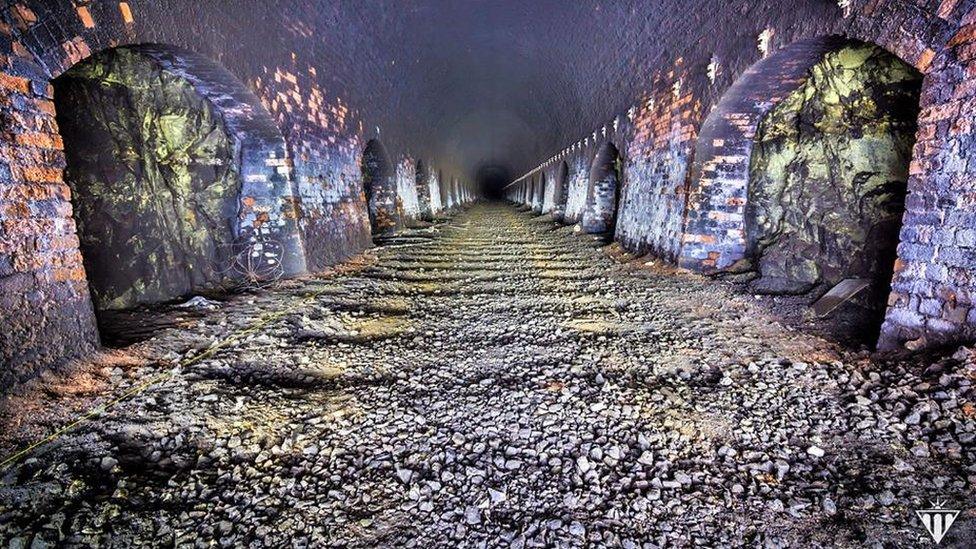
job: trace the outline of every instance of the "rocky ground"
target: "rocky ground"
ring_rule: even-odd
[[[213,310],[189,315],[178,328],[69,372],[46,376],[4,401],[4,455],[91,407],[127,396],[110,410],[34,451],[0,474],[0,537],[8,547],[81,546],[290,546],[637,547],[738,546],[929,547],[933,543],[913,512],[939,500],[963,512],[941,546],[976,545],[973,485],[976,480],[976,359],[965,347],[941,357],[888,358],[846,350],[779,321],[771,310],[717,283],[638,261],[622,261],[590,239],[503,205],[481,205],[440,226],[410,231],[335,273],[232,299]]]

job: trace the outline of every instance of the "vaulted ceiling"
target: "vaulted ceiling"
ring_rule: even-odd
[[[246,0],[220,6],[194,0],[162,0],[146,11],[140,32],[171,40],[174,35],[186,45],[223,58],[232,71],[239,63],[281,66],[293,53],[313,65],[324,89],[344,96],[361,114],[370,135],[378,129],[391,152],[408,152],[471,178],[489,172],[498,177],[516,176],[607,122],[633,104],[656,70],[667,70],[685,51],[712,42],[741,44],[754,51],[755,38],[764,23],[800,10],[837,9],[832,3],[814,0],[787,3],[703,0],[691,11],[682,0],[361,0],[343,2]],[[245,55],[226,54],[229,44],[239,44]]]

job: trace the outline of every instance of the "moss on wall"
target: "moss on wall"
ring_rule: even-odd
[[[55,82],[55,101],[67,159],[66,179],[70,187],[84,259],[96,309],[119,309],[176,298],[221,283],[232,259],[240,183],[233,147],[220,118],[186,80],[165,71],[147,57],[121,47],[106,52],[73,68]]]
[[[916,133],[921,77],[913,68],[876,46],[855,44],[828,54],[811,69],[808,80],[766,116],[758,128],[752,161],[746,217],[749,253],[758,263],[761,278],[754,283],[760,291],[802,293],[823,284],[832,285],[848,277],[875,278],[886,290],[891,272],[903,210],[910,159]]]

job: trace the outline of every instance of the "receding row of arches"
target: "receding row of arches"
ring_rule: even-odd
[[[573,181],[567,161],[561,161],[549,180],[544,172],[529,177],[527,182],[517,187],[515,200],[530,207],[535,213],[550,213],[559,221],[572,224],[578,222],[585,233],[613,236],[620,198],[623,169],[622,160],[619,150],[614,143],[607,141],[600,146],[589,165],[585,178]],[[574,195],[580,199],[576,207],[569,203]]]
[[[365,201],[373,234],[383,234],[402,229],[409,219],[400,188],[396,166],[381,141],[374,138],[367,142],[362,152],[360,165]],[[405,183],[410,186],[417,204],[417,221],[432,221],[438,212],[455,208],[465,202],[470,198],[456,176],[445,181],[442,171],[438,170],[436,175],[423,160],[418,160],[414,166],[414,175],[412,180]]]
[[[57,126],[63,141],[66,164],[64,179],[70,190],[72,215],[96,317],[101,321],[121,310],[232,290],[244,282],[266,281],[306,271],[301,202],[285,137],[259,98],[229,72],[208,59],[185,49],[159,45],[133,45],[111,48],[82,60],[52,80]],[[361,156],[362,196],[347,196],[351,202],[364,201],[373,234],[399,229],[405,221],[397,185],[397,171],[381,141],[374,139],[364,144]],[[461,184],[455,177],[447,189],[425,164],[417,163],[415,182],[421,218],[430,220],[437,210],[461,204]]]
[[[679,262],[702,271],[733,271],[744,274],[752,291],[759,293],[805,295],[815,299],[844,281],[859,281],[851,287],[867,288],[852,299],[862,331],[876,335],[885,311],[905,205],[910,164],[917,131],[923,75],[916,68],[878,46],[837,36],[799,42],[755,64],[728,90],[703,123],[682,193],[687,198]],[[546,170],[552,177],[552,202],[545,211],[568,223],[578,223],[586,233],[614,234],[621,188],[629,182],[616,144],[607,141],[596,151],[588,165],[581,159],[564,161]],[[526,189],[546,184],[540,173],[520,185]],[[588,167],[585,190],[579,183]]]

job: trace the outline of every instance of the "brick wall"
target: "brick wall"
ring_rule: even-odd
[[[727,267],[745,256],[744,215],[753,133],[762,116],[802,81],[806,69],[836,42],[833,35],[878,44],[926,74],[922,113],[895,276],[880,345],[887,348],[912,339],[916,345],[976,338],[976,310],[973,299],[976,259],[972,192],[967,189],[976,167],[969,159],[976,147],[971,131],[976,102],[973,98],[973,24],[976,2],[961,0],[924,1],[856,0],[846,7],[783,4],[784,10],[759,10],[748,24],[757,31],[750,36],[721,27],[677,46],[671,60],[659,58],[641,98],[630,107],[634,133],[626,143],[622,198],[616,236],[625,248],[638,252],[651,252],[689,268],[706,271]],[[573,143],[539,166],[538,171],[558,159],[569,163],[565,221],[577,223],[586,203],[586,167],[593,155],[585,140]],[[509,193],[515,196],[522,190],[518,182]]]
[[[633,111],[633,134],[625,155],[623,185],[616,238],[626,249],[638,253],[653,253],[661,257],[674,260],[680,247],[683,217],[686,201],[688,168],[701,111],[700,103],[694,98],[689,89],[681,85],[685,76],[680,61],[676,68],[657,82],[653,93],[647,96]]]
[[[30,377],[43,366],[90,351],[99,343],[70,202],[69,190],[62,177],[64,162],[63,145],[57,129],[52,89],[45,69],[17,36],[37,22],[36,13],[23,6],[13,6],[0,11],[0,311],[0,389]]]
[[[343,87],[324,89],[315,68],[297,53],[284,51],[285,59],[259,61],[224,34],[228,28],[198,15],[206,6],[188,4],[177,14],[155,10],[148,4],[99,0],[78,11],[73,3],[5,0],[0,5],[0,262],[0,302],[5,312],[0,323],[0,389],[35,374],[39,369],[85,353],[98,346],[98,337],[77,239],[68,190],[62,179],[64,157],[55,122],[51,80],[82,60],[108,48],[133,43],[175,44],[149,52],[167,69],[184,77],[221,112],[241,161],[242,193],[238,227],[244,243],[280,243],[282,268],[288,274],[321,269],[360,251],[371,244],[359,170],[364,122],[342,97]],[[204,52],[203,56],[172,55],[182,47]],[[235,69],[234,75],[208,59],[219,59]],[[243,83],[247,88],[228,86],[229,82]]]
[[[915,347],[976,339],[976,193],[972,182],[976,181],[976,135],[973,131],[976,120],[976,10],[964,16],[961,28],[952,36],[927,73],[922,94],[918,135],[909,182],[909,191],[887,315],[882,328],[881,347],[889,348],[911,341]]]
[[[396,180],[397,192],[402,209],[402,214],[405,221],[409,220],[414,221],[421,219],[421,208],[416,183],[416,167],[412,159],[408,157],[404,157],[397,164]]]

